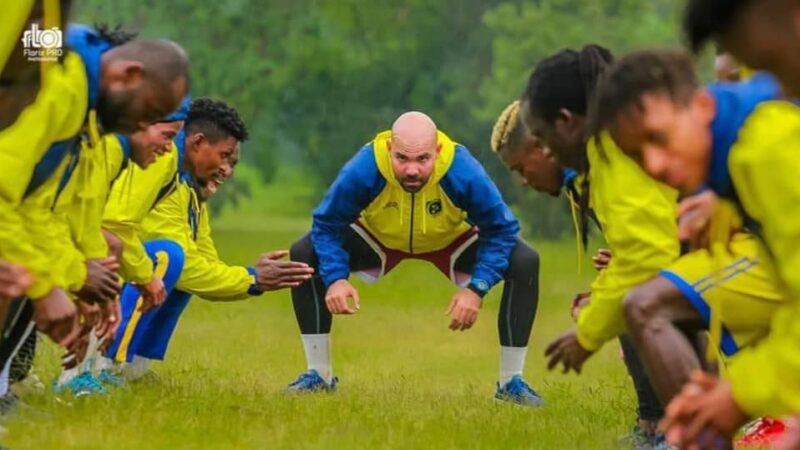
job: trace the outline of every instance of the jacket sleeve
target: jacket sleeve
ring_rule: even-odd
[[[479,228],[478,248],[476,264],[472,274],[472,280],[479,283],[485,282],[488,289],[504,278],[511,252],[516,244],[520,226],[498,189],[479,162],[463,147],[457,145],[453,163],[440,183],[445,192],[457,206],[467,213],[467,220]]]
[[[625,328],[622,305],[624,298],[632,288],[656,276],[659,270],[669,266],[679,255],[679,243],[677,237],[677,192],[651,179],[631,160],[618,149],[609,138],[605,138],[602,155],[592,142],[588,150],[590,165],[590,202],[600,222],[606,242],[613,256],[607,268],[600,273],[591,285],[591,298],[589,304],[581,310],[577,325],[577,335],[580,345],[589,351],[596,351],[607,341],[624,332]]]
[[[23,199],[36,165],[53,142],[66,139],[78,133],[82,125],[87,103],[87,90],[83,65],[78,56],[68,51],[62,65],[56,65],[48,72],[35,101],[24,110],[15,123],[0,132],[0,166],[4,169],[0,181],[0,258],[25,267],[33,274],[34,282],[26,292],[27,297],[39,299],[60,283],[56,278],[48,255],[54,249],[41,247],[43,243],[48,242],[48,236],[38,237],[33,230],[44,230],[49,234],[47,226],[50,216],[48,208],[40,209],[32,208],[32,203],[23,208]]]
[[[203,239],[203,246],[213,246],[211,239],[207,208],[200,209],[197,205],[197,200],[193,190],[185,183],[181,183],[176,191],[164,198],[153,210],[143,224],[147,237],[172,240],[178,243],[184,249],[184,266],[177,284],[177,289],[188,292],[208,300],[221,301],[241,300],[260,293],[255,286],[255,270],[243,267],[227,265],[217,258],[210,258],[206,252],[202,252],[193,238],[193,233],[188,216],[189,204],[195,204],[195,210],[199,210],[197,237]]]
[[[128,281],[141,284],[149,282],[153,275],[153,264],[145,251],[141,235],[141,223],[155,202],[161,189],[173,182],[177,175],[177,155],[174,146],[171,152],[158,158],[156,162],[144,170],[130,163],[113,184],[105,206],[102,227],[121,239],[123,247],[123,254],[121,263],[122,275]]]
[[[372,145],[368,145],[363,148],[345,165],[313,214],[311,237],[314,248],[319,260],[319,273],[325,285],[329,286],[336,281],[349,278],[349,256],[343,247],[343,233],[358,218],[361,213],[377,196],[385,185],[385,181],[379,173],[375,159]]]
[[[788,103],[772,102],[760,106],[740,133],[740,142],[731,151],[729,163],[732,178],[745,211],[761,225],[761,235],[766,245],[767,253],[763,259],[774,262],[774,270],[787,297],[787,302],[773,315],[769,335],[755,346],[743,350],[733,359],[727,374],[731,382],[734,397],[742,409],[754,417],[765,415],[780,416],[800,412],[800,296],[800,220],[800,186],[797,182],[797,175],[800,171],[800,161],[797,157],[800,147],[800,109]]]

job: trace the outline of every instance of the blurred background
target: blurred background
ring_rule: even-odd
[[[416,108],[431,115],[442,130],[469,148],[480,159],[522,220],[524,233],[528,238],[555,239],[572,231],[566,203],[521,189],[516,178],[508,174],[489,148],[489,138],[495,118],[506,105],[519,96],[535,62],[560,49],[595,42],[620,52],[642,47],[677,46],[680,2],[672,0],[284,0],[177,0],[163,1],[121,0],[81,0],[74,19],[92,25],[98,20],[152,37],[169,37],[181,43],[190,53],[193,76],[193,95],[220,97],[238,107],[251,130],[251,139],[243,148],[243,166],[235,179],[212,200],[215,214],[258,216],[307,217],[343,163],[378,132],[388,128],[399,113]],[[275,189],[262,190],[271,183]]]

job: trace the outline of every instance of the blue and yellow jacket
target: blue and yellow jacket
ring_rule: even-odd
[[[768,415],[779,416],[800,412],[800,299],[800,228],[800,185],[797,181],[800,165],[800,109],[789,101],[775,100],[781,96],[779,86],[767,75],[762,74],[738,87],[720,86],[710,90],[718,102],[718,114],[712,128],[715,136],[707,184],[720,195],[736,202],[747,226],[761,237],[765,250],[764,264],[770,264],[778,286],[785,292],[786,302],[773,315],[768,336],[753,347],[743,349],[731,363],[726,372],[737,404],[752,417]]]
[[[471,285],[485,293],[504,277],[510,254],[516,243],[519,225],[497,188],[479,163],[464,146],[456,143],[443,133],[438,131],[438,138],[441,148],[431,177],[421,191],[412,194],[405,191],[394,176],[387,143],[391,140],[391,130],[377,135],[373,141],[363,147],[344,167],[314,212],[311,238],[320,262],[319,272],[326,286],[349,276],[348,256],[341,243],[344,230],[357,220],[387,248],[414,254],[427,253],[445,248],[456,238],[474,225],[480,229],[477,262],[472,274]]]

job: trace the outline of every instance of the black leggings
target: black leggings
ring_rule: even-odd
[[[34,312],[33,304],[29,299],[22,298],[12,300],[8,308],[6,317],[0,332],[0,371],[4,367],[7,362],[12,359],[26,342],[31,334],[33,334],[35,343],[35,327],[32,321]]]
[[[501,346],[527,347],[538,304],[539,256],[537,252],[519,238],[510,256],[509,266],[505,273],[503,293],[498,316],[498,332]],[[292,299],[296,317],[302,334],[328,334],[332,326],[332,316],[325,303],[326,287],[316,273],[313,278],[292,290]],[[381,266],[380,258],[367,243],[352,229],[348,228],[344,237],[344,248],[350,258],[350,270],[355,271],[369,270]],[[306,263],[318,270],[319,264],[309,233],[291,246],[290,253],[291,260]],[[455,269],[461,272],[470,273],[475,264],[478,246],[477,241],[465,250],[455,262]]]

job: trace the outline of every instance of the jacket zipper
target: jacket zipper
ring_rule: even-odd
[[[411,193],[411,214],[409,236],[409,250],[412,255],[414,253],[413,246],[413,241],[414,221],[415,199],[415,193]]]

